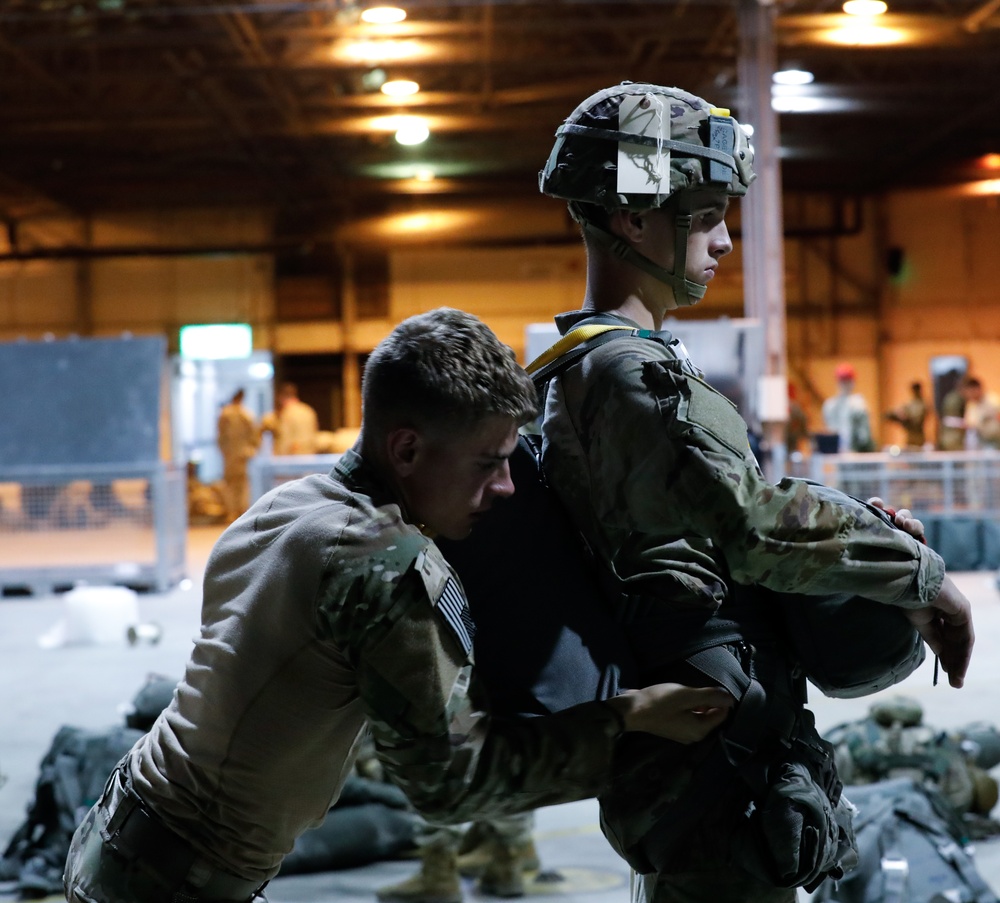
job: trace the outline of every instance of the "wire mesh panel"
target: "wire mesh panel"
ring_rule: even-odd
[[[5,595],[21,592],[43,594],[69,588],[81,582],[125,585],[135,588],[165,591],[184,578],[187,519],[184,475],[168,465],[156,463],[152,465],[68,467],[44,466],[0,470],[0,587]]]
[[[251,499],[255,500],[282,483],[290,480],[317,473],[328,473],[340,458],[340,454],[323,454],[321,455],[258,455],[250,461],[248,467],[250,483]]]
[[[809,462],[809,477],[863,499],[878,496],[896,509],[908,508],[923,521],[928,542],[944,559],[950,570],[994,569],[1000,566],[1000,452],[993,450],[946,453],[863,454],[813,455]]]
[[[890,454],[863,454],[813,455],[810,461],[810,478],[862,498],[879,496],[896,508],[909,507],[917,516],[962,517],[971,515],[992,519],[1000,519],[1000,452],[990,450],[977,452]]]
[[[897,509],[907,508],[924,521],[928,541],[942,556],[951,570],[971,570],[1000,567],[1000,451],[911,454],[815,454],[804,463],[807,469],[803,475],[862,499],[878,496]],[[288,456],[261,456],[250,461],[251,496],[255,499],[283,482],[310,474],[330,472],[340,455]]]

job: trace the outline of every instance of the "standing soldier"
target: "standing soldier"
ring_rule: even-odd
[[[911,398],[905,403],[885,414],[887,419],[898,424],[905,429],[905,447],[912,452],[922,450],[926,442],[925,424],[927,413],[927,406],[922,393],[922,385],[919,381],[915,381],[910,385]]]
[[[875,443],[872,434],[867,403],[862,395],[855,391],[856,373],[852,365],[846,362],[838,364],[834,371],[837,384],[837,393],[824,401],[822,407],[822,414],[825,427],[838,436],[838,452],[870,452],[875,450]]]
[[[260,433],[252,414],[244,405],[245,391],[241,388],[234,393],[230,402],[221,409],[217,426],[218,445],[223,459],[223,496],[226,512],[226,522],[231,523],[249,508],[248,462],[255,455],[260,443]]]
[[[278,389],[275,411],[268,415],[265,427],[274,433],[273,450],[274,455],[310,455],[316,452],[318,428],[318,417],[314,408],[300,399],[297,384],[285,381]]]
[[[747,702],[738,707],[725,731],[690,749],[645,738],[623,742],[610,787],[600,798],[604,833],[638,873],[638,897],[652,901],[792,903],[796,886],[815,886],[825,874],[836,874],[850,857],[849,805],[841,799],[830,747],[818,735],[782,645],[767,628],[775,607],[765,593],[857,595],[902,608],[940,658],[955,687],[962,685],[973,643],[970,604],[945,575],[941,557],[860,501],[796,479],[768,484],[748,448],[747,428],[731,403],[706,383],[680,343],[661,329],[667,312],[698,302],[732,245],[725,220],[730,197],[744,195],[754,177],[746,133],[729,113],[679,89],[627,82],[586,98],[562,125],[539,181],[543,193],[565,200],[582,231],[587,255],[587,281],[582,309],[557,316],[561,349],[605,326],[619,329],[618,337],[592,348],[550,377],[543,391],[543,464],[547,477],[608,576],[643,680],[697,677],[690,661],[723,663],[702,671],[702,681],[715,682],[710,669],[763,689],[767,706],[750,749],[734,744]],[[730,754],[745,768],[726,770]]]

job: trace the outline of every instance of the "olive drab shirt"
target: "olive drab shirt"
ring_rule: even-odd
[[[746,425],[732,404],[705,382],[679,342],[665,346],[645,338],[625,336],[599,346],[550,380],[543,402],[543,464],[549,480],[598,556],[625,582],[628,591],[676,605],[715,608],[728,596],[730,583],[761,584],[776,591],[811,594],[848,593],[911,609],[928,605],[938,594],[944,578],[944,564],[937,554],[902,531],[890,528],[862,504],[838,493],[820,492],[806,480],[786,478],[773,485],[765,479],[749,449]],[[581,311],[556,317],[561,333],[594,314]],[[614,315],[616,322],[638,325]]]
[[[423,812],[437,820],[460,821],[592,796],[601,788],[621,723],[609,707],[594,702],[545,719],[491,719],[471,707],[468,696],[472,628],[463,589],[433,542],[405,520],[396,502],[352,449],[331,473],[288,482],[265,496],[219,538],[206,569],[201,633],[172,703],[130,754],[129,766],[136,792],[171,828],[217,866],[242,878],[265,880],[275,874],[298,834],[321,821],[337,798],[368,725],[387,774]]]

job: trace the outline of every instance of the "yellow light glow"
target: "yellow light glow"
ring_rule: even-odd
[[[395,79],[384,83],[381,87],[381,92],[389,96],[397,97],[406,96],[410,96],[419,92],[420,88],[419,84],[414,81],[401,79]]]
[[[846,0],[842,8],[844,13],[855,16],[873,16],[885,14],[888,8],[886,3],[881,0]]]
[[[365,23],[378,25],[393,24],[403,21],[406,17],[405,10],[395,7],[380,6],[366,9],[361,13],[361,18]]]
[[[434,180],[436,176],[434,170],[429,167],[422,167],[415,170],[413,174],[413,178],[422,182],[429,182]]]
[[[898,43],[904,40],[905,36],[903,32],[897,29],[873,25],[866,22],[859,22],[840,28],[828,31],[825,35],[826,39],[834,43],[853,46],[878,46]]]
[[[1000,195],[1000,179],[990,179],[967,183],[963,188],[962,193],[967,195],[978,196],[985,196]]]
[[[979,167],[989,169],[1000,169],[1000,153],[987,153],[978,158],[977,163]]]
[[[410,115],[395,114],[393,115],[373,117],[367,122],[371,130],[383,132],[394,132],[406,126],[415,122],[422,122],[426,124],[427,120],[421,117]]]
[[[457,232],[472,225],[476,218],[474,214],[464,211],[435,210],[416,213],[390,215],[384,218],[378,223],[377,230],[384,235],[403,237],[409,235],[425,236],[430,233]]]
[[[415,59],[421,56],[423,52],[418,42],[413,40],[368,40],[351,42],[334,49],[334,55],[340,55],[351,60],[372,64],[379,62]]]

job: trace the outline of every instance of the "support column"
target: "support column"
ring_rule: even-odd
[[[342,274],[341,297],[341,321],[343,336],[343,354],[342,377],[344,427],[358,429],[361,425],[361,371],[358,352],[355,346],[355,332],[354,327],[357,317],[357,296],[352,251],[341,248],[340,255]]]
[[[770,452],[766,475],[774,481],[784,475],[786,462],[785,425],[788,419],[782,197],[779,149],[778,117],[771,106],[771,85],[776,63],[775,32],[776,7],[762,0],[738,0],[738,19],[740,38],[738,73],[740,92],[740,120],[753,124],[754,168],[758,177],[741,203],[744,283],[746,316],[762,322],[765,339],[765,370],[757,401],[764,441]]]

